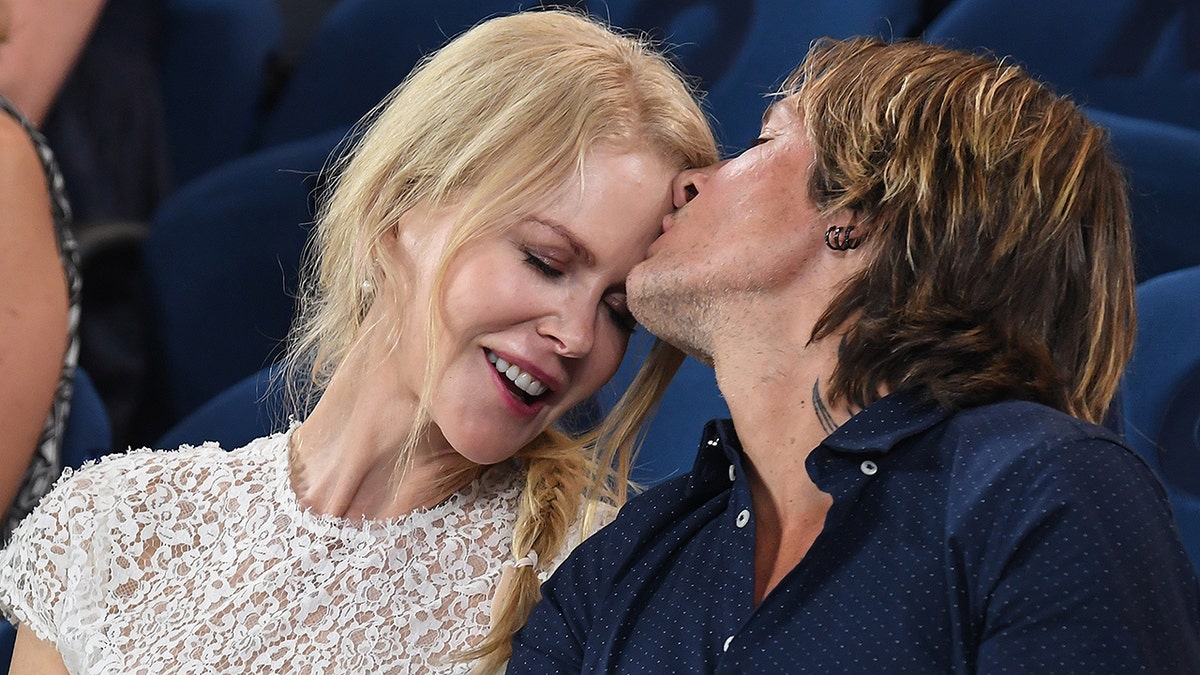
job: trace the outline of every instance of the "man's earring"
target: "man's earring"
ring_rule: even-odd
[[[837,226],[831,226],[826,230],[825,237],[825,242],[828,248],[835,251],[844,251],[857,248],[861,242],[861,238],[852,237],[851,232],[855,229],[854,226],[843,227]]]

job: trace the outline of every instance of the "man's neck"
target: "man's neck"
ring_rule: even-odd
[[[825,396],[828,379],[836,362],[836,336],[811,344],[781,342],[775,345],[758,341],[752,350],[714,350],[713,361],[718,383],[729,408],[746,457],[756,524],[756,603],[761,601],[804,556],[822,528],[833,499],[819,490],[806,471],[805,460],[818,444],[852,414],[845,405],[832,405]]]
[[[853,412],[844,404],[832,404],[827,397],[828,383],[836,362],[838,336],[834,335],[812,344],[805,344],[799,340],[780,339],[775,343],[759,339],[747,350],[742,342],[734,349],[714,348],[713,362],[718,385],[729,408],[743,448],[751,461],[765,471],[776,464],[802,463],[812,449],[850,417]]]

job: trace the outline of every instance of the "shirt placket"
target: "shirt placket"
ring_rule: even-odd
[[[802,604],[814,574],[822,570],[825,547],[845,523],[864,489],[881,471],[878,459],[841,455],[819,447],[814,453],[815,464],[809,467],[810,475],[821,489],[834,497],[825,528],[814,542],[809,552],[757,608],[753,608],[753,562],[754,520],[748,486],[741,490],[735,485],[730,501],[732,526],[748,537],[751,554],[748,574],[750,611],[724,642],[716,670],[717,674],[751,672],[744,661],[769,648],[772,627],[782,620],[781,616],[793,612],[797,604]],[[741,501],[736,495],[743,492]],[[731,479],[735,472],[731,465]],[[741,520],[745,524],[738,529]]]
[[[731,558],[728,562],[729,573],[736,575],[737,592],[726,597],[721,627],[724,631],[716,660],[719,672],[727,672],[728,654],[741,632],[748,624],[754,613],[754,566],[755,522],[749,484],[745,478],[739,454],[735,452],[727,452],[727,469],[726,476],[730,486],[728,505],[721,517],[730,545]],[[716,445],[722,441],[714,438],[707,441],[710,445]]]

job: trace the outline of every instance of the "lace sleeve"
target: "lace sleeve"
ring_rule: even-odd
[[[69,624],[84,625],[92,621],[102,621],[100,595],[104,571],[96,565],[107,557],[102,549],[107,546],[101,523],[111,510],[122,473],[120,462],[107,461],[74,473],[67,471],[33,511],[21,522],[8,546],[0,554],[0,610],[11,621],[25,625],[40,638],[58,644],[64,632],[70,632]]]

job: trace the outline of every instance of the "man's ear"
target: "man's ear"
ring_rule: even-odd
[[[870,237],[874,229],[873,224],[863,219],[855,212],[845,209],[840,209],[824,217],[824,224],[826,228],[824,232],[825,243],[828,248],[835,251],[847,251],[856,249]]]

